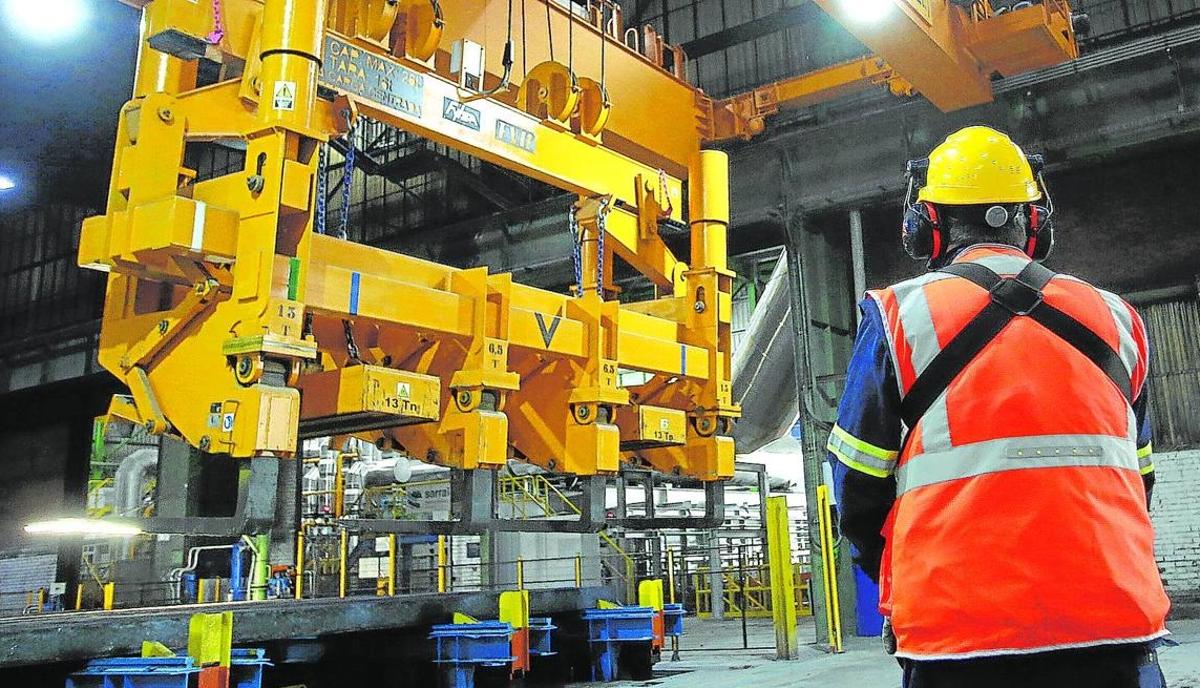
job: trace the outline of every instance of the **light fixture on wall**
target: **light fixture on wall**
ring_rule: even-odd
[[[129,523],[110,520],[77,518],[62,518],[31,523],[23,527],[26,533],[37,535],[60,536],[90,536],[113,537],[129,537],[141,534],[143,531],[138,527]]]

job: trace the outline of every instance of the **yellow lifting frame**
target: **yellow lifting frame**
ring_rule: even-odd
[[[466,469],[501,466],[514,452],[550,470],[586,475],[616,472],[622,459],[638,458],[660,469],[712,481],[733,474],[733,446],[722,432],[739,413],[731,395],[729,354],[732,274],[725,269],[725,234],[728,221],[728,162],[723,153],[696,151],[686,166],[690,206],[685,206],[684,181],[584,136],[548,124],[496,98],[463,99],[457,87],[438,69],[391,56],[374,35],[341,36],[325,29],[325,11],[346,9],[344,1],[224,0],[226,37],[217,57],[246,60],[241,77],[196,89],[191,61],[150,47],[164,35],[202,37],[212,28],[212,16],[181,0],[160,0],[147,6],[135,98],[122,112],[108,214],[85,222],[79,262],[110,272],[99,360],[132,387],[133,398],[113,407],[201,448],[244,457],[294,454],[301,415],[297,383],[301,376],[365,363],[436,376],[443,380],[440,416],[430,422],[370,432],[426,460]],[[612,290],[567,296],[524,287],[484,269],[458,270],[314,233],[317,145],[342,133],[362,113],[581,195],[581,222],[589,233],[606,228],[609,252],[625,259],[669,295],[653,303],[626,307],[606,299]],[[618,416],[637,417],[640,395],[655,396],[654,406],[686,412],[691,423],[681,444],[622,453],[619,446],[638,437]],[[246,150],[246,169],[202,181],[182,163],[187,142],[222,141]],[[657,234],[659,221],[692,222],[691,266],[674,257]],[[441,104],[451,101],[473,108],[478,129],[444,116]],[[652,373],[650,383],[627,391],[618,385],[622,368]],[[365,74],[388,75],[410,91],[357,80]],[[590,275],[601,257],[592,249],[584,259]],[[335,95],[318,97],[318,81]]]

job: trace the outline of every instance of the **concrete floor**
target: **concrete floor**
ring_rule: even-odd
[[[828,655],[810,645],[802,646],[798,662],[775,662],[773,649],[742,649],[742,626],[740,620],[711,621],[687,618],[679,662],[671,662],[669,652],[657,666],[654,679],[646,682],[618,682],[614,687],[653,686],[657,688],[779,688],[809,685],[825,688],[900,688],[900,675],[895,661],[883,653],[879,641],[873,638],[848,638],[843,655]],[[1159,656],[1171,688],[1200,688],[1200,620],[1182,620],[1169,624],[1178,647],[1164,648]],[[749,648],[773,648],[774,636],[770,620],[750,619],[747,624]],[[813,619],[801,619],[799,631],[801,642],[814,638]]]

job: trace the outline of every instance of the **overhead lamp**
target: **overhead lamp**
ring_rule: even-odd
[[[37,535],[60,536],[90,536],[113,537],[129,537],[141,534],[143,531],[137,526],[127,523],[110,520],[75,518],[63,518],[31,523],[23,527],[26,533]]]
[[[10,177],[4,175],[0,175],[0,192],[12,190],[16,188],[16,182]]]
[[[860,23],[876,23],[887,17],[895,7],[895,0],[842,0],[843,11],[852,21]]]
[[[84,0],[0,0],[3,4],[5,16],[9,25],[17,32],[35,41],[48,43],[66,39],[77,33],[82,27],[88,16],[88,2]]]

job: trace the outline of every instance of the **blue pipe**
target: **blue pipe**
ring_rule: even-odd
[[[243,571],[244,567],[243,555],[247,547],[240,539],[231,546],[230,592],[232,601],[245,601],[247,598],[248,582]]]

